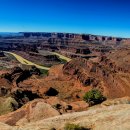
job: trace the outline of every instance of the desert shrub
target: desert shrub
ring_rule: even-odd
[[[91,130],[89,128],[85,128],[75,124],[69,124],[69,123],[65,125],[64,130]]]
[[[83,98],[83,99],[91,105],[99,104],[100,103],[104,101],[105,99],[106,101],[106,99],[99,90],[95,89],[92,90],[86,93],[85,94]]]
[[[61,64],[64,64],[68,62],[64,59],[61,59],[59,58],[61,62]]]
[[[32,66],[31,71],[30,69],[31,74],[41,75],[39,74],[41,74],[40,69],[39,70],[36,66]]]
[[[48,74],[48,70],[40,69],[39,69],[42,77],[43,76],[47,76]]]
[[[11,81],[11,75],[8,73],[4,73],[6,74],[2,74],[0,77],[3,78],[7,79],[7,80]]]
[[[8,69],[6,67],[2,66],[0,66],[0,70],[3,70]]]

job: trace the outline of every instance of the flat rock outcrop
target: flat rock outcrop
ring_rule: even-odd
[[[105,102],[100,105],[94,106],[85,111],[79,112],[70,113],[61,115],[53,108],[49,105],[43,102],[46,102],[40,99],[36,100],[35,100],[27,104],[23,107],[18,110],[7,115],[1,116],[0,119],[0,125],[2,130],[18,130],[16,129],[23,130],[30,130],[34,129],[39,130],[43,129],[48,130],[53,129],[51,128],[58,130],[64,130],[65,125],[68,123],[73,124],[77,124],[85,128],[89,128],[92,130],[120,130],[118,129],[125,130],[129,130],[130,128],[129,119],[130,121],[130,107],[129,100],[130,102],[130,97],[123,97],[125,98],[120,98],[112,100],[109,100]],[[9,126],[11,125],[17,125],[15,126]],[[106,103],[110,105],[105,105]],[[59,101],[56,99],[55,99],[55,100]],[[48,102],[50,102],[49,99]]]
[[[22,125],[30,122],[34,122],[38,120],[47,118],[59,115],[59,112],[55,109],[51,107],[51,105],[45,103],[45,100],[41,99],[36,99],[38,100],[35,100],[26,104],[26,105],[19,109],[13,112],[6,115],[0,116],[0,122],[1,122],[11,125],[20,125],[18,124]]]
[[[33,123],[31,123],[25,126],[19,127],[22,129],[27,130],[33,128],[37,128],[37,130],[44,129],[48,130],[52,128],[54,128],[57,130],[63,130],[66,123],[78,124],[86,128],[92,128],[92,130],[117,130],[121,129],[122,130],[126,130],[130,129],[130,123],[129,125],[130,115],[130,106],[129,104],[125,104],[123,105],[119,105],[102,108],[96,108],[91,110],[80,112],[73,113],[69,114],[61,115],[63,116],[58,116],[51,118],[46,119]]]
[[[16,129],[25,130],[30,130],[34,129],[39,130],[43,129],[48,130],[54,128],[57,130],[64,130],[66,123],[77,124],[85,128],[90,128],[93,130],[120,130],[118,129],[125,130],[129,130],[130,128],[129,119],[130,121],[130,105],[128,104],[120,104],[122,105],[117,105],[106,107],[96,108],[81,112],[79,112],[71,113],[53,117],[51,118],[38,120],[38,121],[27,123],[29,124],[20,125],[12,127],[11,126],[0,123],[2,130],[18,130]]]

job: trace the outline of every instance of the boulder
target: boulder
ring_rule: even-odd
[[[25,124],[29,122],[33,122],[38,121],[38,120],[47,118],[59,115],[59,112],[53,108],[52,109],[51,105],[44,103],[46,102],[42,99],[38,99],[36,100],[35,100],[26,104],[26,105],[19,109],[6,115],[0,116],[0,122],[1,122],[11,125],[21,125]]]
[[[18,105],[17,101],[13,98],[9,97],[0,97],[0,115],[8,114],[9,113],[17,109],[18,109]]]

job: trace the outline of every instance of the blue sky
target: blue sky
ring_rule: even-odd
[[[126,37],[130,37],[130,0],[0,0],[0,32],[17,32],[30,31],[45,32],[63,32],[84,33],[103,35],[116,36]]]

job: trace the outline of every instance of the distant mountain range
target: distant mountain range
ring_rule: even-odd
[[[13,32],[0,32],[0,36],[4,37],[13,36],[20,36],[24,34],[16,32],[15,33]]]
[[[85,34],[71,33],[67,33],[53,32],[0,32],[0,36],[3,37],[7,37],[22,36],[26,36],[24,37],[29,36],[27,37],[32,36],[33,37],[34,36],[41,37],[39,36],[46,37],[50,37],[54,36],[52,37],[58,36],[56,37],[63,38],[63,37],[66,38],[64,37],[69,38],[79,38],[81,36],[87,36],[96,37],[100,37],[115,38],[120,38],[122,37],[118,37],[108,36],[97,35],[89,34]],[[121,39],[129,39],[127,38],[123,38]]]

